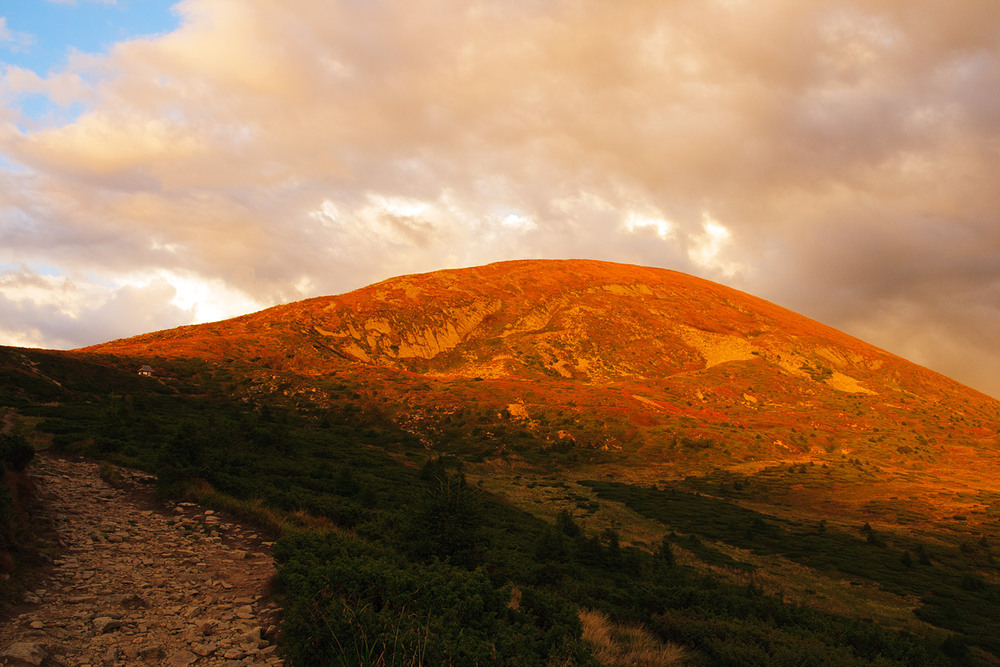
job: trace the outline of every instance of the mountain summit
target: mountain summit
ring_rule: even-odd
[[[558,377],[592,383],[641,379],[655,380],[700,373],[726,363],[771,367],[776,376],[807,379],[836,391],[871,394],[899,389],[900,376],[918,374],[925,383],[939,384],[941,379],[851,337],[760,299],[708,281],[667,270],[583,260],[550,261],[528,260],[393,278],[343,295],[305,300],[217,323],[184,327],[93,346],[86,351],[194,356],[211,360],[235,356],[314,376],[348,364],[378,366],[434,375],[501,378]]]
[[[698,443],[720,460],[750,461],[868,453],[882,460],[924,458],[933,461],[966,449],[996,448],[1000,403],[943,376],[776,305],[722,285],[669,270],[584,260],[529,260],[398,277],[342,295],[309,299],[221,322],[153,333],[87,348],[85,352],[122,355],[144,360],[191,357],[285,375],[317,391],[315,381],[349,377],[368,396],[380,395],[391,417],[422,432],[430,442],[456,411],[479,405],[484,430],[496,433],[494,418],[530,425],[547,438],[649,453],[657,462],[682,443]]]

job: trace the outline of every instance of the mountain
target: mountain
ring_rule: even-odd
[[[140,360],[190,357],[297,378],[299,389],[321,402],[324,391],[315,381],[349,377],[367,394],[392,402],[385,409],[432,444],[442,424],[458,411],[480,406],[486,426],[525,425],[551,443],[559,440],[633,452],[654,468],[685,463],[684,449],[699,451],[698,466],[708,461],[725,464],[863,456],[887,465],[945,464],[998,449],[1000,403],[957,382],[771,303],[715,283],[668,270],[582,260],[509,262],[395,278],[342,295],[309,299],[221,322],[148,334],[87,348],[87,353],[125,355]],[[258,378],[258,390],[271,391],[274,385]]]
[[[243,515],[277,530],[278,582],[286,599],[284,651],[300,664],[358,664],[362,656],[391,655],[386,664],[592,664],[598,634],[619,645],[641,638],[665,657],[680,646],[691,664],[1000,664],[1000,604],[1000,403],[952,380],[774,304],[709,281],[662,269],[578,260],[510,262],[394,278],[347,294],[303,300],[230,320],[157,332],[69,352],[0,348],[0,406],[17,439],[156,472],[161,491]]]

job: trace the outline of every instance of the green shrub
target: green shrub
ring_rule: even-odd
[[[22,435],[8,434],[0,434],[0,473],[4,467],[19,472],[24,471],[36,453],[33,448]]]
[[[278,581],[289,600],[284,612],[284,629],[290,658],[297,664],[350,665],[507,665],[588,664],[587,652],[580,640],[581,628],[574,608],[565,601],[539,591],[521,588],[516,596],[511,585],[496,588],[482,570],[466,571],[436,560],[426,564],[414,563],[384,548],[332,533],[289,534],[276,545],[275,555],[279,564]]]
[[[403,534],[402,548],[418,559],[426,561],[436,557],[455,565],[471,569],[479,563],[484,545],[483,518],[478,491],[469,487],[463,475],[458,474],[432,473],[427,481],[428,486],[423,502],[413,511],[410,524]]]

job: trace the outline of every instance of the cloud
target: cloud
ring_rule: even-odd
[[[0,335],[5,336],[5,344],[24,346],[80,347],[134,334],[138,331],[155,331],[191,323],[210,322],[262,309],[264,305],[217,280],[206,280],[202,277],[162,270],[107,276],[63,276],[37,272],[25,267],[11,267],[0,271],[0,323]]]
[[[0,16],[0,47],[11,52],[22,52],[29,48],[34,42],[34,37],[28,33],[12,30],[7,25],[5,17]]]
[[[425,0],[405,3],[370,3],[345,0],[184,0],[175,6],[182,24],[170,34],[116,43],[104,56],[72,56],[65,69],[41,76],[7,67],[0,83],[0,151],[19,168],[0,174],[0,261],[32,267],[54,266],[74,277],[92,272],[112,277],[112,294],[131,275],[175,275],[195,282],[169,284],[197,295],[202,284],[263,306],[312,294],[341,292],[396,274],[519,257],[591,257],[673,268],[720,280],[903,351],[1000,396],[1000,385],[959,363],[964,347],[980,368],[1000,369],[1000,353],[985,339],[960,333],[1000,325],[990,307],[1000,253],[1000,192],[994,187],[1000,132],[1000,25],[993,0],[970,0],[958,11],[944,0],[635,2],[631,3]],[[22,126],[11,113],[20,97],[31,93],[86,107],[74,119]],[[906,335],[921,319],[935,336]],[[166,290],[147,293],[172,314]],[[873,304],[893,304],[891,318]],[[960,341],[945,355],[944,339]],[[198,308],[193,296],[181,312]]]
[[[675,237],[676,231],[676,225],[668,220],[658,217],[643,215],[633,211],[628,214],[624,224],[624,229],[631,233],[651,233],[663,241],[668,241]]]
[[[881,300],[876,308],[867,309],[848,325],[859,336],[910,360],[959,378],[969,385],[988,392],[996,385],[996,356],[992,351],[995,346],[996,323],[1000,320],[1000,280],[994,278],[970,293],[964,289],[941,290],[928,301],[899,297]],[[957,321],[963,326],[954,326]]]
[[[39,274],[23,269],[17,272],[9,271],[0,274],[0,327],[0,334],[5,336],[9,344],[21,346],[41,346],[76,347],[121,337],[133,333],[136,326],[143,330],[154,330],[177,326],[190,320],[192,313],[169,304],[176,294],[174,288],[165,281],[157,280],[141,286],[124,285],[110,288],[81,281]],[[16,328],[10,327],[10,323],[18,323]]]
[[[739,263],[725,260],[723,256],[732,240],[732,235],[728,228],[706,214],[704,218],[702,234],[693,234],[689,236],[690,244],[688,255],[694,264],[704,269],[719,271],[727,278],[731,278],[743,269]]]
[[[2,76],[0,80],[0,99],[13,103],[23,96],[35,94],[43,95],[59,106],[67,106],[75,102],[85,100],[88,96],[87,86],[80,76],[72,73],[59,73],[43,78],[33,71],[12,65],[3,66]]]

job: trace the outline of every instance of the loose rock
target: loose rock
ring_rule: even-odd
[[[39,644],[26,642],[15,642],[8,647],[0,651],[0,657],[5,659],[6,664],[13,665],[28,665],[39,666],[49,655]]]
[[[129,481],[135,474],[125,470],[122,488],[110,488],[98,477],[98,464],[40,456],[33,461],[32,472],[46,518],[54,524],[52,543],[63,547],[54,557],[47,580],[37,583],[0,626],[0,665],[120,665],[141,664],[198,665],[249,664],[262,659],[271,664],[281,664],[259,631],[275,624],[279,609],[261,598],[274,569],[269,546],[244,527],[189,502],[160,506],[145,489],[141,494]]]

